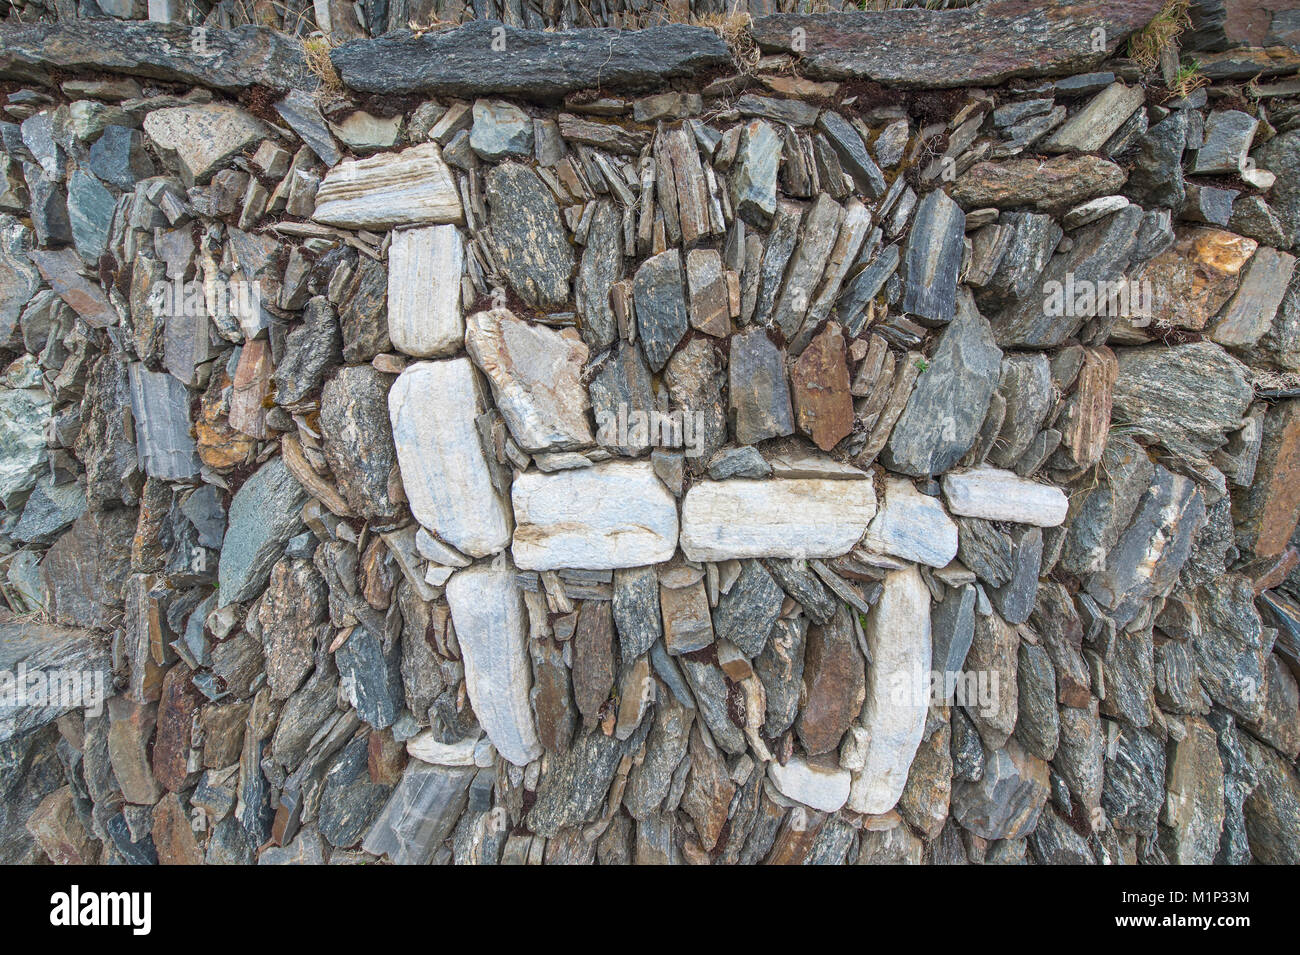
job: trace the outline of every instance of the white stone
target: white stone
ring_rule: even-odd
[[[434,537],[422,527],[416,530],[414,541],[416,550],[423,559],[443,565],[458,568],[469,566],[471,561],[458,551]]]
[[[510,543],[511,523],[508,503],[493,485],[475,419],[486,410],[486,399],[476,371],[467,358],[417,363],[403,371],[389,392],[389,411],[403,484],[414,517],[426,528],[465,554],[480,558],[501,551]]]
[[[809,448],[771,454],[767,459],[772,469],[772,476],[779,478],[815,478],[857,480],[867,477],[867,473],[849,464],[837,461],[828,455],[818,450]]]
[[[394,146],[399,138],[403,119],[401,114],[391,117],[378,117],[364,111],[358,110],[350,114],[339,125],[331,124],[331,128],[341,141],[354,150],[361,152],[369,152]]]
[[[688,490],[682,509],[681,547],[688,558],[699,562],[752,557],[837,557],[849,551],[858,543],[875,513],[877,505],[870,475],[861,480],[817,479],[794,479],[702,481]]]
[[[515,478],[512,490],[516,527],[512,550],[517,567],[528,570],[625,568],[655,564],[671,559],[677,545],[678,523],[675,498],[661,482],[649,462],[610,461],[587,468],[549,473],[529,471]]]
[[[780,793],[790,799],[822,812],[837,812],[849,798],[851,775],[848,771],[834,766],[824,766],[811,764],[801,757],[793,757],[783,766],[774,760],[769,764],[768,775]]]
[[[441,223],[463,224],[463,212],[458,191],[436,143],[424,143],[396,153],[383,153],[363,159],[339,163],[327,173],[317,192],[314,219],[319,222],[344,228],[383,229],[395,226]]]
[[[945,567],[955,558],[958,547],[958,529],[937,498],[919,492],[909,480],[889,476],[886,480],[884,504],[870,524],[862,544],[870,550],[939,568]]]
[[[501,755],[516,766],[525,766],[542,754],[529,699],[532,678],[527,646],[527,618],[522,594],[510,565],[492,566],[484,564],[458,571],[447,584],[446,594],[464,664],[466,685],[471,705],[484,731]]]
[[[1130,199],[1120,195],[1099,197],[1079,205],[1065,213],[1062,219],[1063,229],[1070,230],[1088,224],[1118,211],[1130,205]]]
[[[918,569],[914,566],[889,573],[884,579],[882,596],[867,617],[866,638],[872,663],[867,669],[866,697],[858,723],[864,732],[855,737],[867,742],[861,770],[854,772],[848,804],[855,812],[874,815],[890,811],[901,797],[912,761],[923,737],[929,703],[929,685],[931,662],[930,593]]]
[[[943,478],[943,492],[950,511],[957,515],[1051,527],[1060,525],[1065,519],[1068,509],[1068,498],[1059,488],[1022,478],[1011,471],[987,467],[951,472]]]
[[[264,139],[270,132],[265,124],[237,107],[219,103],[163,108],[149,113],[144,120],[144,130],[158,148],[179,158],[187,185],[204,182],[233,156],[249,146]]]
[[[525,452],[564,451],[586,447],[595,442],[590,423],[588,393],[582,379],[589,351],[575,329],[556,330],[542,325],[532,325],[516,317],[510,310],[502,308],[475,313],[468,318],[465,344],[470,357],[490,382],[496,405],[516,442]]]
[[[461,279],[464,268],[464,241],[458,228],[451,223],[394,232],[389,250],[387,314],[390,338],[394,348],[406,354],[421,357],[439,357],[455,354],[463,344],[465,329],[461,305]]]
[[[476,766],[475,755],[481,737],[467,737],[454,743],[448,744],[440,742],[430,729],[424,729],[406,743],[407,752],[410,756],[431,764],[449,766]]]

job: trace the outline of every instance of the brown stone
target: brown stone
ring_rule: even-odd
[[[549,637],[542,636],[531,639],[528,644],[533,665],[533,684],[530,693],[539,741],[548,752],[562,753],[567,751],[577,723],[577,715],[573,701],[570,668],[565,664],[563,645]]]
[[[191,672],[182,662],[169,669],[164,679],[157,714],[157,730],[152,757],[155,778],[169,791],[178,792],[184,789],[191,780],[190,765],[194,718],[202,698],[191,682]]]
[[[661,574],[660,603],[666,646],[670,653],[677,654],[687,653],[704,648],[713,642],[714,637],[707,595],[702,580],[697,580],[684,586],[674,587],[663,581]]]
[[[285,558],[273,567],[266,592],[258,610],[266,659],[267,682],[275,700],[287,700],[301,684],[313,667],[317,642],[327,638],[328,627],[325,623],[328,613],[325,583],[310,560]]]
[[[831,321],[811,342],[795,362],[791,371],[792,394],[798,426],[824,451],[829,451],[853,430],[854,415],[843,328]]]
[[[1276,557],[1284,552],[1300,520],[1300,400],[1293,399],[1278,403],[1268,410],[1264,420],[1264,437],[1252,484],[1246,488],[1236,489],[1233,502],[1233,512],[1239,546],[1246,546],[1258,557]]]
[[[166,793],[154,808],[153,817],[152,836],[158,855],[159,863],[163,865],[203,865],[203,854],[197,842],[184,809],[175,793]]]
[[[860,712],[866,693],[864,660],[858,646],[848,609],[840,603],[833,617],[826,623],[809,627],[805,654],[804,677],[806,700],[795,726],[805,751],[810,757],[829,752],[838,746],[842,736]]]
[[[1202,227],[1185,228],[1178,230],[1172,246],[1148,262],[1131,277],[1139,283],[1149,282],[1151,290],[1151,323],[1158,326],[1172,326],[1200,331],[1236,291],[1242,269],[1255,251],[1257,242],[1221,229]]]
[[[382,612],[387,610],[391,602],[391,594],[396,582],[395,577],[395,562],[388,559],[388,549],[383,539],[376,535],[367,545],[361,556],[360,573],[360,582],[362,586],[362,596],[372,609]]]
[[[951,751],[951,724],[938,712],[931,708],[927,720],[927,733],[918,749],[908,773],[908,778],[897,807],[904,818],[928,840],[937,837],[948,817],[951,793],[953,766]]]
[[[702,845],[706,851],[712,851],[716,845],[726,822],[730,803],[736,787],[728,777],[726,765],[714,747],[704,743],[698,723],[692,731],[690,745],[690,768],[681,802],[682,808],[693,820]]]
[[[575,702],[585,722],[592,724],[598,721],[600,710],[609,697],[614,681],[613,619],[610,601],[587,600],[581,606],[573,639],[573,667],[572,674]]]
[[[256,446],[256,439],[239,432],[230,426],[227,416],[228,408],[223,395],[224,390],[231,387],[233,383],[229,375],[222,371],[214,374],[207,390],[201,399],[199,416],[195,423],[198,456],[204,465],[216,470],[227,469],[243,463]]]
[[[1083,349],[1083,363],[1077,378],[1074,392],[1066,399],[1063,410],[1056,423],[1062,435],[1062,456],[1066,456],[1074,467],[1088,468],[1100,461],[1110,430],[1114,386],[1118,376],[1118,362],[1113,352],[1106,345]]]
[[[1167,764],[1167,795],[1161,821],[1160,842],[1170,862],[1179,865],[1212,863],[1218,848],[1224,816],[1224,776],[1215,731],[1206,721],[1198,717],[1186,717],[1184,721],[1185,735],[1170,747]]]
[[[123,696],[111,698],[108,702],[109,723],[108,742],[110,762],[126,803],[151,806],[163,791],[154,777],[149,760],[149,744],[154,732],[157,710],[156,704],[135,702]]]
[[[97,865],[100,858],[100,847],[87,832],[76,811],[75,799],[70,786],[64,786],[45,797],[27,819],[26,827],[51,862],[57,865]]]
[[[235,371],[228,418],[230,427],[248,436],[261,439],[267,437],[266,424],[267,397],[272,369],[272,359],[269,341],[261,339],[244,343]]]
[[[730,305],[727,282],[719,252],[711,249],[693,249],[686,255],[686,272],[689,294],[690,322],[693,327],[715,337],[725,337],[730,331]]]
[[[385,729],[372,731],[367,741],[367,762],[370,781],[376,785],[396,786],[400,780],[408,761],[407,748],[395,739],[390,728]]]
[[[794,806],[787,815],[779,829],[771,850],[764,861],[764,865],[802,865],[811,853],[817,838],[829,817],[824,813],[808,810],[801,806]]]
[[[1031,206],[1048,211],[1061,211],[1095,197],[1115,194],[1126,179],[1124,171],[1112,162],[1092,156],[1084,155],[1075,157],[1060,156],[1044,161],[1034,158],[1021,158],[997,162],[979,162],[972,166],[952,187],[951,196],[964,209]]]

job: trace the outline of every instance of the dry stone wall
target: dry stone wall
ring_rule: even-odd
[[[1182,87],[1120,55],[1160,3],[1065,4],[1053,13],[994,0],[967,8],[758,18],[742,32],[673,22],[642,31],[534,30],[531,19],[350,40],[331,51],[332,72],[295,37],[259,26],[71,20],[0,25],[0,695],[0,861],[106,863],[1293,863],[1300,859],[1300,272],[1300,57],[1293,46],[1230,47],[1210,13],[1186,45],[1210,82]]]

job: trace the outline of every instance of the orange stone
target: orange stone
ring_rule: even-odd
[[[852,431],[854,415],[843,328],[837,323],[831,321],[809,344],[796,361],[791,371],[792,391],[798,427],[824,451],[829,451]]]

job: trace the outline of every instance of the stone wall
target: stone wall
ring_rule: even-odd
[[[534,31],[482,21],[451,29],[316,47],[265,27],[163,25],[83,19],[0,26],[0,768],[0,861],[171,863],[1293,863],[1300,859],[1300,272],[1300,57],[1290,46],[1231,47],[1212,25],[1184,39],[1189,71],[1126,60],[1126,38],[1160,11],[1154,0],[1040,7],[998,0],[963,9],[756,18],[740,32],[672,22],[642,31]],[[53,674],[78,676],[81,698],[30,695]]]

